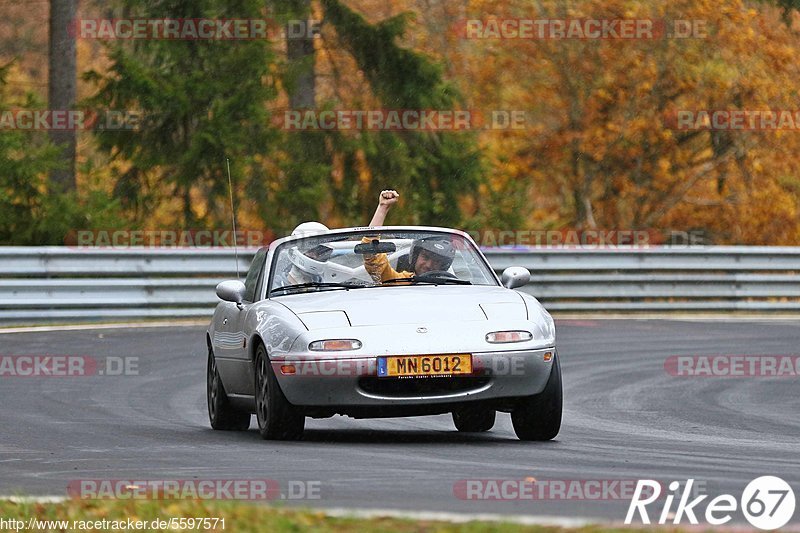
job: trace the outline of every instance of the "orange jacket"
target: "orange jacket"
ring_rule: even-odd
[[[399,272],[392,268],[385,252],[378,254],[374,254],[364,255],[364,260],[365,268],[375,282],[384,282],[388,280],[402,278],[410,278],[414,276],[413,272],[401,271]],[[378,237],[363,237],[362,242],[367,244]]]

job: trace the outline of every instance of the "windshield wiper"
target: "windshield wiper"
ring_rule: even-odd
[[[446,284],[471,285],[470,281],[461,279],[441,276],[416,276],[408,278],[395,278],[384,281],[383,284],[392,284],[406,282],[413,284],[424,284],[441,285]]]
[[[437,284],[436,282],[423,280],[418,280],[414,277],[410,277],[408,278],[394,278],[381,282],[381,285],[395,284],[399,283],[420,284]]]
[[[343,283],[334,283],[312,282],[307,283],[288,285],[272,289],[269,294],[272,294],[277,292],[299,289],[315,288],[336,289],[340,289],[347,290],[367,287],[364,285],[351,284]]]
[[[459,278],[452,277],[438,276],[423,276],[423,278],[418,282],[433,283],[438,285],[442,284],[472,285],[472,282],[467,280],[463,280]]]

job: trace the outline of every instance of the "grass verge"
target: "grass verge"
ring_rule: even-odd
[[[394,518],[373,518],[331,517],[320,511],[261,505],[229,501],[192,500],[170,501],[148,500],[75,500],[56,503],[0,500],[0,531],[113,531],[178,531],[275,532],[279,533],[307,531],[318,532],[419,532],[464,533],[491,532],[501,533],[520,532],[535,533],[560,532],[607,533],[616,529],[602,527],[586,527],[577,529],[522,525],[510,523],[476,521],[461,523],[427,520],[410,520]],[[144,526],[140,529],[130,528],[129,520]],[[181,524],[180,519],[195,519],[194,525],[188,520]],[[200,519],[209,519],[204,524]]]

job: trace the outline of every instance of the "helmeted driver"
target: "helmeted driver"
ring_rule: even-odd
[[[293,285],[321,281],[319,275],[302,269],[302,257],[298,256],[296,261],[292,261],[290,269],[284,275],[285,281],[284,285]],[[318,222],[305,222],[300,224],[292,231],[291,236],[307,237],[321,234],[330,230],[325,225]],[[302,254],[309,258],[317,260],[321,259],[325,260],[315,248]],[[297,254],[301,254],[298,250]]]
[[[291,236],[302,236],[304,237],[316,235],[328,232],[329,228],[320,222],[312,221],[304,222],[300,224],[292,231]]]
[[[451,241],[447,237],[431,236],[415,240],[411,246],[409,256],[410,270],[402,270],[398,271],[392,268],[385,253],[364,255],[365,268],[375,282],[380,282],[400,278],[404,279],[431,272],[442,271],[448,271],[455,257],[455,249]],[[369,225],[373,227],[384,225],[385,218],[392,205],[397,202],[399,195],[395,190],[385,190],[380,193],[378,206]],[[362,242],[367,243],[371,241],[371,237],[365,237]]]

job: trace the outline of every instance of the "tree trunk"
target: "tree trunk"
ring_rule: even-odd
[[[320,208],[323,203],[321,195],[321,178],[318,167],[327,163],[324,145],[324,138],[314,131],[301,131],[290,134],[292,138],[287,147],[288,154],[292,164],[286,175],[283,204],[294,219],[292,225],[298,222],[319,219]],[[314,36],[310,34],[311,0],[290,0],[286,5],[289,17],[286,27],[286,38],[288,69],[287,91],[290,109],[314,109],[316,105],[316,85]]]
[[[292,75],[291,85],[289,92],[290,108],[294,109],[303,108],[313,108],[315,104],[315,78],[314,37],[310,34],[311,0],[295,0],[295,13],[299,20],[291,21],[286,25],[287,56],[289,67],[289,71]],[[302,36],[297,35],[300,29],[302,29]],[[300,21],[304,22],[302,27]]]
[[[53,111],[70,110],[74,108],[76,101],[76,38],[70,35],[70,26],[76,18],[78,0],[50,0],[49,49],[49,109]],[[76,148],[76,130],[50,130],[50,139],[55,144],[61,146],[64,166],[51,172],[50,181],[53,189],[63,192],[74,191],[76,187],[75,170]]]

